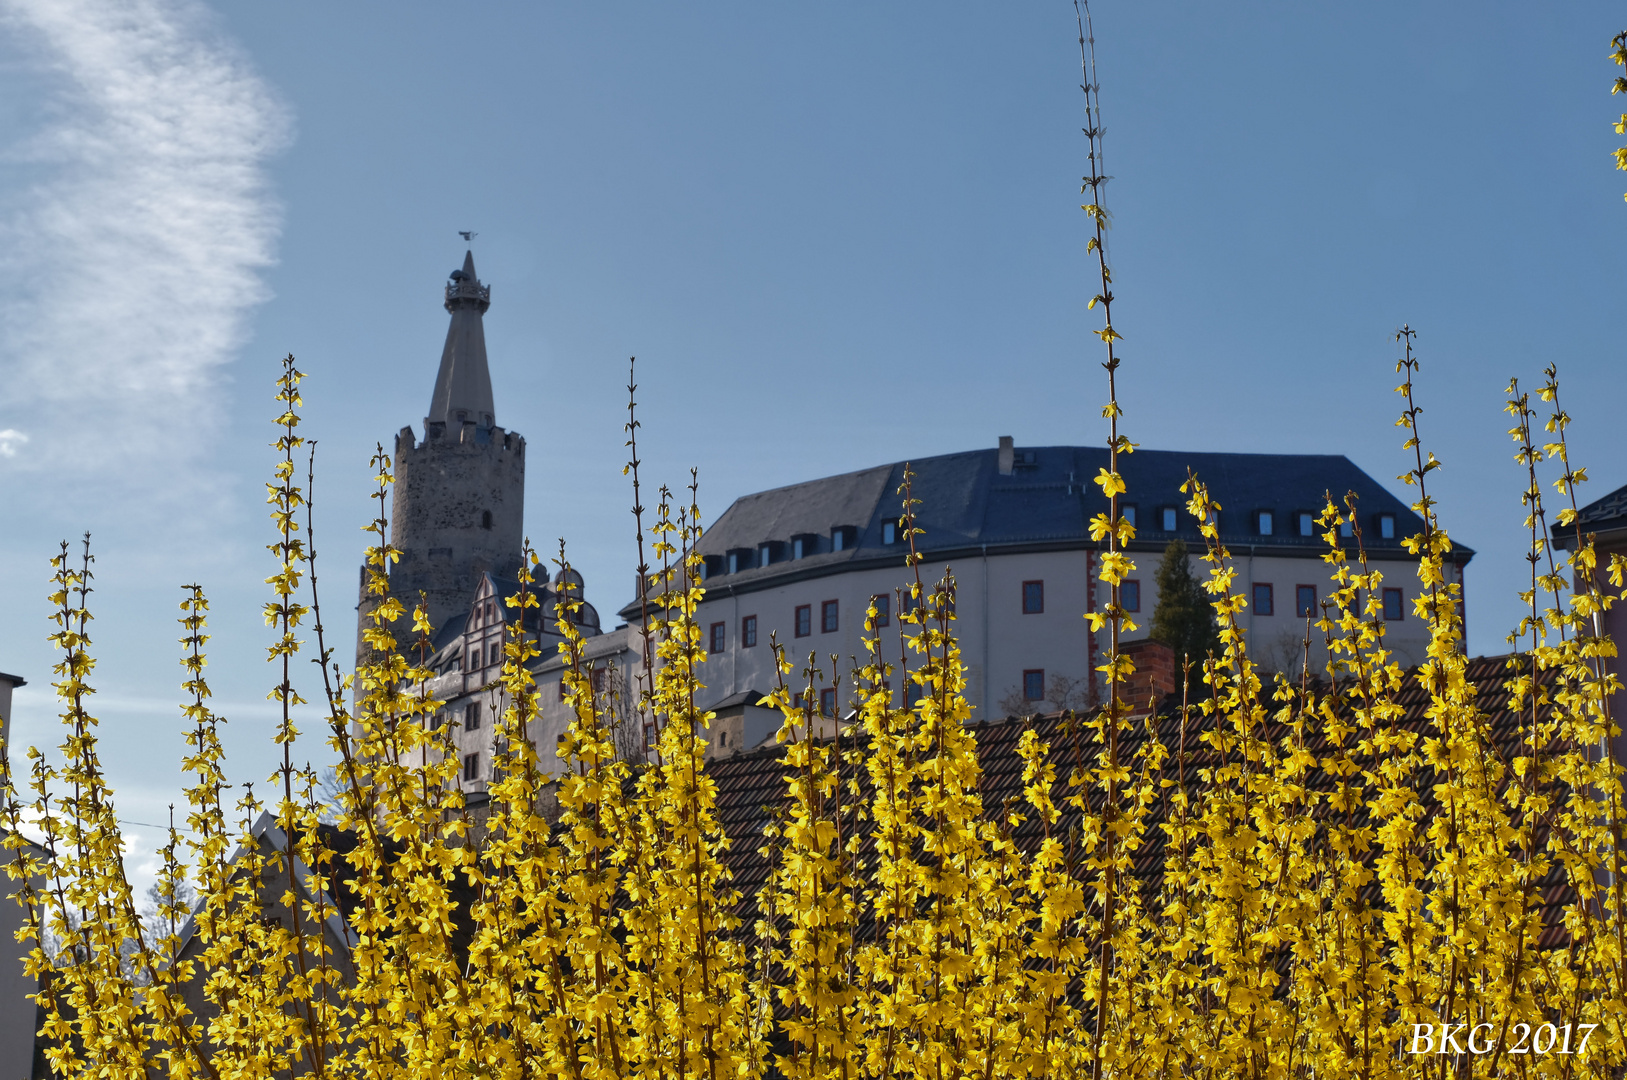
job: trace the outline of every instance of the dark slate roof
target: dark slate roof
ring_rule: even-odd
[[[710,707],[710,711],[718,712],[737,707],[756,706],[768,696],[751,688],[737,693],[723,699]]]
[[[1348,491],[1358,495],[1365,545],[1376,554],[1403,555],[1402,539],[1421,530],[1422,520],[1404,503],[1343,455],[1289,455],[1140,450],[1121,458],[1120,471],[1130,488],[1122,500],[1137,506],[1138,535],[1132,549],[1160,551],[1177,536],[1196,547],[1202,542],[1179,489],[1192,469],[1220,505],[1221,537],[1234,553],[1320,555],[1325,546],[1319,536],[1299,537],[1292,516],[1301,510],[1320,511],[1328,494],[1341,501]],[[930,558],[964,557],[971,552],[1096,548],[1089,535],[1089,518],[1105,511],[1108,503],[1093,480],[1109,459],[1104,447],[1016,447],[1016,464],[1010,476],[998,472],[998,450],[992,448],[930,457],[911,462],[919,527],[926,531],[916,544]],[[883,544],[882,523],[899,517],[904,464],[900,462],[739,497],[706,532],[698,546],[703,555],[721,556],[732,549],[756,549],[766,541],[788,542],[798,534],[818,537],[817,550],[806,557],[739,571],[713,583],[747,589],[874,564],[902,561],[903,546]],[[831,530],[841,525],[857,529],[857,543],[843,551],[832,551]],[[1270,538],[1255,534],[1256,511],[1273,510],[1276,528]],[[1376,520],[1381,513],[1396,515],[1396,538],[1380,540]],[[1160,507],[1178,509],[1178,530],[1163,532]],[[1474,552],[1459,545],[1454,557],[1465,564]],[[629,605],[621,614],[629,618],[637,605]]]
[[[708,762],[705,769],[716,785],[716,815],[731,843],[723,859],[741,896],[736,913],[749,928],[762,916],[755,897],[767,881],[769,866],[762,829],[790,808],[782,744]],[[979,723],[969,727],[976,741],[983,807],[992,816],[1008,801],[1015,808],[1024,805],[1023,763],[1016,749],[1023,732],[1030,724],[1049,745],[1058,776],[1052,796],[1063,817],[1052,827],[1052,835],[1064,835],[1079,822],[1079,811],[1068,805],[1065,778],[1078,760],[1088,767],[1094,762],[1093,734],[1069,712],[1031,718]],[[1507,656],[1471,659],[1466,676],[1476,686],[1478,706],[1486,718],[1492,747],[1505,763],[1523,754],[1522,728],[1531,718],[1509,711]],[[1195,711],[1182,739],[1178,703],[1171,697],[1155,721],[1159,737],[1171,753],[1163,775],[1173,781],[1181,772],[1178,750],[1184,745],[1186,788],[1195,807],[1200,791],[1199,772],[1219,764],[1211,748],[1199,738],[1205,720]],[[1167,798],[1151,809],[1143,846],[1135,854],[1132,873],[1147,902],[1153,899],[1164,871],[1166,833],[1161,827],[1170,808]],[[1539,885],[1543,906],[1541,948],[1559,947],[1567,942],[1562,912],[1574,898],[1558,859]],[[1432,697],[1417,680],[1414,668],[1395,698],[1404,710],[1397,727],[1420,732],[1434,731],[1426,715]],[[1035,813],[1010,833],[1019,850],[1034,852],[1043,838],[1043,827]],[[1433,773],[1417,780],[1418,795],[1427,819],[1439,811]],[[844,811],[844,832],[856,828],[865,834],[858,852],[863,865],[874,865],[874,843],[864,822],[856,822]],[[1121,743],[1121,755],[1129,761],[1145,736],[1140,724],[1132,724]],[[843,768],[869,799],[869,777],[864,767],[851,759]],[[1321,757],[1332,753],[1319,726],[1307,741],[1307,749]],[[1324,793],[1333,790],[1330,775],[1319,770],[1311,786]],[[1536,849],[1547,847],[1547,825],[1537,825]],[[862,742],[843,736],[842,751],[862,749]],[[1273,720],[1271,738],[1285,737],[1289,730]],[[1092,792],[1092,811],[1101,812],[1102,792]],[[843,805],[851,805],[852,798],[843,784]],[[1324,801],[1316,816],[1330,812]],[[1354,824],[1364,824],[1366,810]],[[1370,899],[1378,901],[1375,884]]]
[[[1627,486],[1623,486],[1582,508],[1577,518],[1584,533],[1603,533],[1627,529]],[[1574,541],[1576,525],[1562,526],[1555,524],[1553,528],[1553,535],[1557,546],[1565,548]]]

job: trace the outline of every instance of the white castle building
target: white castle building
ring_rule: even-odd
[[[1089,520],[1107,507],[1092,479],[1107,462],[1105,448],[1071,446],[1020,447],[1005,436],[995,446],[912,461],[923,583],[954,575],[956,626],[975,719],[1002,719],[1010,713],[1091,704],[1104,642],[1083,617],[1105,606],[1108,591],[1099,578],[1101,545],[1089,536]],[[717,712],[709,753],[731,754],[771,739],[780,718],[757,703],[777,682],[769,642],[782,644],[799,671],[811,661],[823,674],[811,703],[823,716],[845,715],[852,657],[863,658],[864,613],[873,602],[885,631],[895,635],[910,581],[899,494],[906,463],[897,462],[739,497],[703,534],[705,597],[696,614],[708,646],[699,705]],[[489,774],[493,714],[506,705],[496,690],[503,634],[516,613],[502,602],[516,590],[522,531],[525,439],[497,426],[482,326],[491,290],[477,281],[471,255],[445,288],[451,322],[421,443],[408,426],[396,438],[394,541],[404,553],[391,575],[392,590],[408,604],[422,591],[435,626],[432,693],[447,702],[439,719],[453,724],[466,789],[477,794]],[[1383,573],[1381,600],[1386,646],[1404,666],[1424,660],[1428,630],[1414,615],[1417,561],[1403,545],[1423,524],[1405,504],[1343,456],[1211,453],[1141,449],[1120,462],[1129,490],[1120,503],[1138,532],[1129,549],[1138,567],[1120,594],[1138,628],[1125,641],[1145,639],[1157,601],[1156,568],[1170,540],[1186,540],[1199,577],[1203,543],[1180,490],[1190,469],[1209,486],[1247,605],[1241,620],[1256,654],[1268,667],[1297,668],[1306,626],[1332,588],[1317,516],[1328,499],[1354,494],[1369,565]],[[596,684],[625,715],[629,688],[643,671],[642,606],[636,598],[619,610],[621,624],[603,633],[596,610],[585,603],[579,618]],[[525,625],[543,650],[535,669],[543,700],[533,736],[545,759],[572,719],[562,700],[553,607],[555,582],[539,584],[544,608]],[[619,736],[628,754],[639,754],[646,734],[627,729]],[[1456,582],[1474,552],[1460,546],[1453,554]],[[908,679],[896,673],[889,682],[902,704]],[[1326,661],[1319,643],[1312,650],[1313,671]],[[896,635],[886,659],[901,662]]]

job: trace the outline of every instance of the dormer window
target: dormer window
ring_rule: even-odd
[[[1261,536],[1273,536],[1274,522],[1274,516],[1272,511],[1266,510],[1256,511],[1257,534]]]
[[[1176,508],[1167,506],[1160,508],[1161,527],[1164,532],[1176,532],[1178,527],[1178,512]]]
[[[1136,504],[1121,504],[1119,510],[1121,518],[1133,528],[1137,525],[1137,508]]]
[[[1301,537],[1310,537],[1314,535],[1315,521],[1313,514],[1307,511],[1301,511],[1297,513],[1298,533]]]
[[[755,562],[756,553],[753,549],[745,548],[730,549],[727,553],[727,572],[731,574],[738,573],[744,570],[752,568]]]
[[[758,566],[763,567],[769,566],[784,559],[784,544],[780,541],[765,541],[760,544],[757,552]]]
[[[841,551],[850,549],[856,544],[857,529],[852,526],[834,526],[831,532],[833,551]]]
[[[881,535],[882,533],[882,543],[886,545],[891,545],[897,542],[897,532],[898,534],[897,522],[890,520],[882,521]]]
[[[725,557],[720,555],[705,555],[703,559],[703,566],[702,570],[703,580],[725,573]]]
[[[791,539],[792,559],[800,559],[813,556],[819,552],[819,538],[813,534],[798,534]]]
[[[1394,539],[1396,535],[1396,520],[1394,514],[1387,513],[1379,515],[1378,520],[1380,537],[1387,540]]]

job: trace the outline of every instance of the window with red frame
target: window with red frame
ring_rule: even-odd
[[[1253,607],[1253,614],[1261,616],[1270,616],[1274,614],[1273,595],[1273,589],[1271,583],[1255,583],[1252,591]]]
[[[1043,669],[1028,669],[1023,672],[1024,699],[1030,701],[1043,701],[1045,696],[1045,678]]]
[[[1044,613],[1044,584],[1042,580],[1032,580],[1022,582],[1022,613],[1027,614]]]
[[[742,619],[740,636],[742,648],[754,647],[757,643],[757,618],[754,614]]]
[[[837,632],[839,623],[838,612],[838,600],[833,600],[823,601],[821,607],[821,625],[822,633]]]
[[[1138,579],[1128,579],[1121,582],[1120,589],[1120,606],[1127,612],[1138,613],[1140,609],[1140,583]]]
[[[1296,616],[1301,618],[1314,617],[1318,606],[1316,585],[1296,585]]]
[[[725,650],[726,634],[726,622],[721,621],[710,624],[710,653],[720,653]]]
[[[1384,619],[1388,621],[1401,621],[1404,617],[1404,597],[1402,588],[1383,588],[1383,611]]]
[[[802,605],[795,608],[795,615],[794,622],[795,636],[799,638],[809,636],[811,632],[811,605]]]
[[[890,606],[891,596],[884,594],[878,594],[872,597],[872,603],[876,612],[874,623],[875,627],[886,627],[890,625]]]
[[[833,687],[820,690],[820,714],[827,717],[835,717],[837,705],[836,691]]]

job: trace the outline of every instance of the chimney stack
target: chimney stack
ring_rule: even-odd
[[[1000,436],[998,442],[998,467],[1000,475],[1012,476],[1014,464],[1014,447],[1013,436]]]
[[[1168,695],[1175,693],[1178,685],[1173,651],[1168,645],[1148,638],[1121,644],[1121,652],[1132,660],[1136,669],[1120,691],[1121,699],[1128,708],[1130,716],[1143,716],[1157,709]]]

